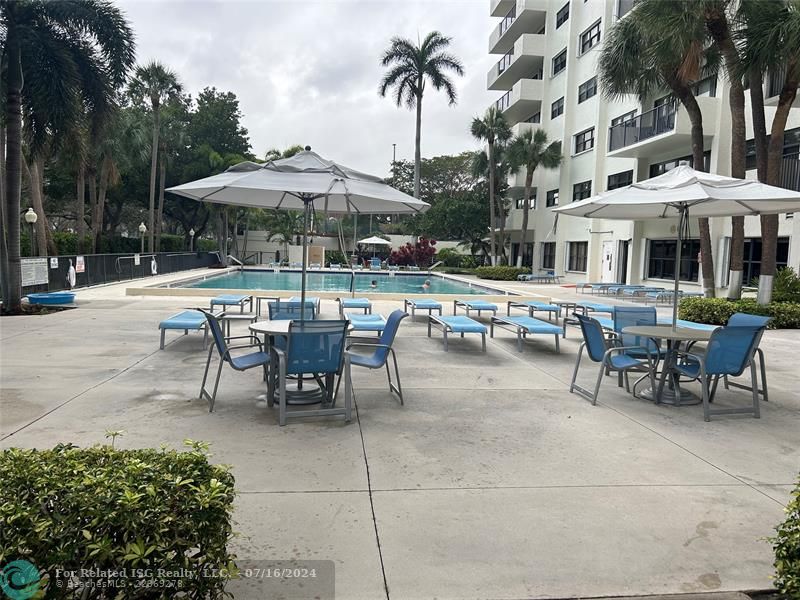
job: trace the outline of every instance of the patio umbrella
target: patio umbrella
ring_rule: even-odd
[[[242,162],[219,174],[170,188],[165,190],[195,200],[221,204],[282,210],[304,210],[301,300],[304,309],[306,296],[307,236],[313,209],[320,209],[326,213],[351,214],[420,213],[430,208],[428,204],[387,185],[381,178],[360,172],[321,157],[307,146],[305,150],[289,158],[270,161],[264,164]]]
[[[372,236],[361,240],[358,240],[357,244],[372,245],[373,247],[373,258],[375,254],[375,245],[387,245],[391,246],[392,242],[377,236]]]
[[[713,217],[775,214],[800,211],[800,192],[767,185],[757,181],[727,177],[694,170],[685,163],[656,177],[597,195],[553,210],[559,214],[614,220],[637,220],[675,218],[679,219],[673,306],[673,329],[677,320],[681,251],[682,242],[688,238],[689,217]]]

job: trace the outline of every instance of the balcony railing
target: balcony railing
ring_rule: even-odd
[[[767,97],[771,97],[778,96],[783,88],[784,87],[787,75],[786,66],[784,65],[770,70],[769,75],[768,90]]]
[[[800,154],[796,153],[784,156],[782,166],[780,187],[796,191],[800,191]]]
[[[497,72],[499,76],[501,74],[510,66],[514,59],[514,53],[513,49],[503,56],[497,64]]]
[[[609,128],[609,151],[617,150],[670,131],[675,130],[676,105],[669,103],[657,107],[640,115]]]
[[[515,5],[503,19],[500,23],[499,28],[499,35],[502,36],[509,28],[516,18],[516,7]]]
[[[507,91],[500,99],[496,101],[496,106],[499,111],[502,112],[509,108],[511,101],[511,90]]]

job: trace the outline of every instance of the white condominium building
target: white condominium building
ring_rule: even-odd
[[[489,52],[498,58],[487,75],[487,88],[516,134],[531,128],[545,129],[550,140],[561,140],[564,159],[559,170],[538,169],[532,182],[535,187],[526,241],[521,241],[523,170],[509,178],[511,207],[506,225],[513,265],[521,252],[525,264],[536,269],[553,269],[570,281],[646,282],[655,285],[674,280],[675,222],[591,220],[560,215],[555,233],[552,208],[663,173],[684,160],[691,161],[690,122],[685,110],[673,100],[668,90],[641,103],[633,96],[619,103],[604,100],[597,78],[599,54],[608,29],[631,9],[632,0],[490,0],[490,13],[494,23],[489,39]],[[694,88],[703,114],[705,155],[709,171],[730,176],[731,121],[728,100],[728,84],[722,72],[718,76],[699,81]],[[800,101],[796,102],[787,125],[784,153],[783,186],[800,191]],[[797,267],[800,262],[800,214],[780,217],[778,264]],[[711,219],[711,229],[717,288],[727,287],[730,219]],[[683,247],[684,260],[680,270],[681,286],[690,291],[700,291],[698,226],[695,219],[690,226],[693,236]],[[744,284],[760,273],[761,240],[759,218],[746,218]],[[769,132],[779,87],[779,74],[764,82]],[[748,177],[756,178],[749,101],[747,97]]]

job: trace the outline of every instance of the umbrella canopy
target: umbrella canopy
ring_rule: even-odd
[[[363,244],[368,245],[366,244],[377,245],[392,245],[391,241],[381,238],[377,236],[372,236],[361,240],[358,240],[357,244]]]
[[[782,213],[800,211],[800,192],[768,185],[752,180],[745,180],[696,171],[684,163],[661,175],[554,209],[557,214],[614,220],[641,220],[663,218],[679,218],[673,305],[673,329],[677,320],[679,281],[682,242],[688,235],[688,217],[716,217],[739,216]]]

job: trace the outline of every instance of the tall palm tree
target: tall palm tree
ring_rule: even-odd
[[[157,61],[152,61],[146,64],[138,66],[129,85],[129,94],[134,101],[140,104],[149,102],[149,107],[152,112],[152,128],[151,163],[149,196],[148,229],[148,252],[154,252],[156,179],[159,145],[160,123],[160,114],[163,104],[178,97],[182,91],[182,87],[178,80],[176,73]]]
[[[384,98],[390,88],[394,88],[394,98],[397,106],[405,105],[410,109],[416,109],[415,163],[414,172],[414,196],[420,198],[421,146],[421,130],[422,102],[426,83],[429,82],[435,90],[444,90],[451,106],[457,102],[457,94],[452,81],[446,72],[451,71],[460,76],[464,74],[463,66],[459,59],[446,51],[452,39],[436,31],[432,31],[417,45],[405,38],[393,37],[390,46],[384,53],[381,59],[381,65],[389,68],[379,85],[379,94]]]
[[[515,172],[524,167],[525,173],[523,216],[520,237],[520,251],[517,258],[517,267],[521,267],[526,240],[530,208],[530,200],[533,175],[536,169],[540,166],[546,169],[555,169],[562,163],[561,141],[555,141],[548,144],[548,137],[545,131],[541,129],[527,129],[511,141],[508,148],[511,170]]]
[[[490,225],[490,236],[495,235],[495,225],[498,231],[498,239],[496,249],[497,254],[492,264],[507,264],[506,249],[505,223],[507,214],[507,205],[505,193],[508,187],[507,181],[510,173],[510,164],[508,159],[507,142],[495,141],[493,161],[489,161],[487,151],[478,151],[473,154],[471,166],[473,176],[484,179],[488,183],[490,172],[490,166],[493,166],[495,173],[493,189],[497,222]]]
[[[7,248],[7,283],[3,289],[5,310],[16,312],[21,311],[20,216],[23,111],[32,155],[37,156],[48,141],[54,148],[64,141],[64,133],[76,125],[85,106],[92,106],[95,123],[113,109],[113,89],[122,83],[134,59],[133,34],[121,11],[111,3],[103,0],[66,0],[59,2],[40,0],[1,0],[0,5],[0,44],[3,48],[3,73],[2,90],[4,106],[3,120],[6,128],[5,205],[6,232],[0,227],[0,247]]]
[[[701,171],[705,170],[702,114],[691,86],[703,76],[704,71],[716,72],[716,54],[709,52],[706,46],[705,23],[690,12],[684,12],[682,4],[657,0],[639,0],[626,18],[619,21],[611,28],[601,51],[598,67],[600,80],[604,95],[610,99],[618,99],[634,93],[642,100],[665,88],[670,90],[686,111],[691,123],[691,143],[694,168]],[[704,293],[709,297],[715,296],[713,258],[708,218],[698,218]],[[670,23],[669,29],[664,27],[663,23]]]
[[[471,134],[476,138],[487,143],[488,149],[489,195],[490,224],[491,224],[490,240],[492,265],[497,264],[497,245],[495,231],[499,210],[496,205],[495,192],[496,165],[495,158],[495,142],[505,143],[511,136],[511,130],[502,112],[492,105],[486,112],[483,118],[474,117],[471,124]]]

